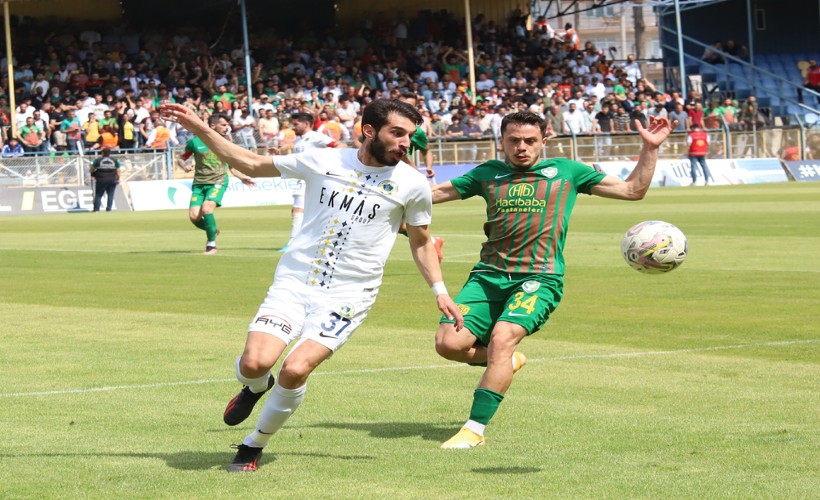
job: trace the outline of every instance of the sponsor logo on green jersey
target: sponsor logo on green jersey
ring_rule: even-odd
[[[547,205],[547,200],[542,200],[534,199],[535,189],[532,185],[525,183],[519,183],[512,186],[508,191],[506,197],[499,198],[496,203],[496,207],[499,211],[508,212],[543,212]]]

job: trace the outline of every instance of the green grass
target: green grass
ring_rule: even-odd
[[[637,498],[817,498],[820,479],[820,182],[732,187],[652,189],[644,202],[629,203],[585,197],[576,206],[566,249],[568,268],[564,301],[545,328],[521,344],[531,362],[518,376],[487,432],[488,446],[464,452],[437,449],[464,421],[481,370],[438,359],[432,347],[438,316],[432,296],[414,267],[404,238],[397,241],[376,306],[350,343],[312,376],[305,403],[269,445],[256,475],[228,475],[223,468],[234,454],[228,447],[250,431],[256,415],[235,429],[221,424],[223,406],[238,389],[232,366],[244,343],[245,328],[266,291],[289,228],[288,207],[219,210],[221,255],[202,257],[203,234],[190,225],[183,211],[53,215],[0,218],[0,381],[0,498],[485,498],[624,497]],[[618,242],[628,226],[648,218],[674,222],[688,236],[691,252],[680,270],[650,277],[631,270],[621,259]],[[483,208],[477,200],[436,207],[434,233],[447,237],[444,271],[451,292],[456,293],[476,258],[482,238]]]

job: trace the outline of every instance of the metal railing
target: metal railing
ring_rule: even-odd
[[[781,158],[785,149],[797,147],[803,160],[820,158],[820,151],[809,150],[806,145],[820,145],[820,123],[808,124],[795,117],[796,125],[732,130],[724,122],[720,128],[707,130],[710,138],[709,158]],[[89,183],[89,169],[97,154],[83,153],[48,155],[27,155],[0,159],[0,187],[80,186]],[[550,139],[544,149],[544,157],[564,157],[587,163],[615,160],[634,160],[639,156],[643,141],[637,133],[616,134],[561,135]],[[176,148],[165,151],[117,153],[110,155],[120,162],[122,181],[147,180],[164,180],[189,178],[193,175],[184,171],[179,160],[182,149]],[[490,159],[504,159],[496,140],[489,138],[475,141],[431,140],[429,148],[433,153],[434,165],[463,164],[477,164]],[[670,135],[660,149],[658,157],[664,159],[684,158],[688,155],[687,133],[677,132]],[[417,165],[425,165],[419,154],[415,159]],[[268,154],[264,148],[258,148],[259,154]]]

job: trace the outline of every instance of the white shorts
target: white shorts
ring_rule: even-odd
[[[347,291],[340,293],[314,290],[303,284],[290,282],[284,283],[274,282],[269,289],[266,297],[248,328],[248,332],[259,332],[269,334],[281,340],[287,345],[297,339],[310,339],[326,347],[334,352],[341,348],[363,322],[376,299],[378,288],[364,290],[357,294]]]

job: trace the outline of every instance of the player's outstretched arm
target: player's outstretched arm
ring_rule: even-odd
[[[603,197],[633,201],[643,199],[650,186],[654,173],[657,161],[659,147],[675,127],[678,121],[670,124],[666,118],[657,118],[650,116],[648,127],[644,128],[638,120],[633,121],[643,141],[637,165],[626,180],[622,180],[617,177],[608,175],[597,185],[590,190],[592,194]]]
[[[164,119],[178,123],[186,129],[201,139],[209,149],[221,160],[242,173],[254,177],[270,177],[279,176],[280,172],[275,167],[270,157],[259,155],[234,144],[222,137],[197,116],[192,110],[182,105],[173,103],[168,103],[160,105],[160,113]]]
[[[436,251],[429,232],[428,226],[412,226],[408,224],[406,228],[412,255],[420,272],[435,294],[438,308],[447,318],[456,320],[456,330],[460,330],[463,326],[463,315],[459,309],[450,297],[444,285],[442,274]]]
[[[458,200],[462,198],[460,193],[455,188],[449,180],[446,183],[431,185],[432,195],[433,204],[448,202],[449,201]]]

